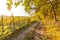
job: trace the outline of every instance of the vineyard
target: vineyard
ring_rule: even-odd
[[[18,16],[19,17],[10,16],[12,17],[8,16],[2,16],[4,15],[0,16],[0,39],[13,33],[15,30],[23,28],[25,25],[29,24],[27,20],[30,18],[26,17],[22,17]]]

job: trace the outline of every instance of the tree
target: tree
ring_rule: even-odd
[[[53,11],[54,21],[57,21],[56,14],[54,7],[54,6],[51,1],[52,0],[48,0],[51,5],[52,11]]]
[[[30,15],[31,13],[41,12],[42,9],[42,12],[44,11],[44,9],[50,10],[50,9],[53,10],[51,12],[54,12],[52,14],[54,19],[54,21],[57,21],[57,17],[56,17],[57,15],[56,15],[56,9],[58,4],[59,4],[59,1],[58,0],[45,0],[43,1],[43,0],[18,0],[19,1],[14,3],[14,5],[17,7],[18,5],[20,5],[21,2],[23,6],[23,5],[26,12],[28,12]],[[44,14],[44,16],[47,16]],[[45,11],[48,12],[48,11]],[[47,8],[46,8],[47,7]],[[43,13],[42,14],[43,14]],[[47,13],[46,13],[47,14]],[[38,16],[38,15],[37,16]]]
[[[20,6],[20,1],[14,3],[14,4],[16,8],[19,4]]]
[[[57,1],[59,0],[55,1],[57,0],[43,0],[45,1],[41,0],[25,0],[23,4],[26,11],[29,12],[30,12],[31,9],[37,10],[34,12],[37,12],[44,9],[44,6],[46,7],[46,5],[49,5],[51,7],[47,9],[49,10],[52,9],[53,13],[52,15],[53,15],[55,21],[57,21],[56,14],[56,10],[55,10],[57,7]],[[35,8],[31,6],[34,5],[35,7]],[[41,9],[42,7],[43,9]],[[55,6],[54,7],[54,5],[55,5]],[[55,9],[55,7],[56,7],[56,8]],[[47,12],[48,12],[48,11],[47,10]]]
[[[7,0],[6,5],[7,5],[7,9],[10,11],[12,7],[12,3],[13,5],[12,0]]]

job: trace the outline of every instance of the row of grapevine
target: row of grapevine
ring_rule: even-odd
[[[22,26],[23,28],[25,24],[26,25],[30,23],[30,21],[29,17],[17,16],[12,16],[14,15],[10,16],[5,16],[1,15],[0,18],[0,38],[2,38],[10,34],[15,31],[15,30],[21,28]]]

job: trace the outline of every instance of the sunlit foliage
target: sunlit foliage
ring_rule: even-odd
[[[11,10],[13,2],[11,1],[13,0],[7,0],[6,5],[7,5],[7,9],[10,10]]]
[[[45,35],[46,35],[46,37],[48,40],[60,40],[60,25],[59,24],[60,24],[59,20],[60,21],[60,0],[23,0],[23,1],[19,0],[18,2],[15,2],[15,4],[14,4],[16,7],[20,5],[20,1],[21,1],[22,4],[23,6],[25,11],[28,12],[31,16],[30,16],[30,19],[31,21],[38,21],[38,22],[41,22],[45,25],[42,26],[46,27],[46,34]],[[24,21],[22,19],[20,21]],[[8,4],[9,5],[9,4]],[[10,7],[10,6],[9,6]],[[35,10],[35,11],[34,10]],[[33,11],[34,11],[34,12]],[[33,12],[33,13],[32,12]],[[32,13],[32,14],[31,13]]]

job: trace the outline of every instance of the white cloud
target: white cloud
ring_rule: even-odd
[[[11,0],[14,2],[18,2],[20,0]]]

